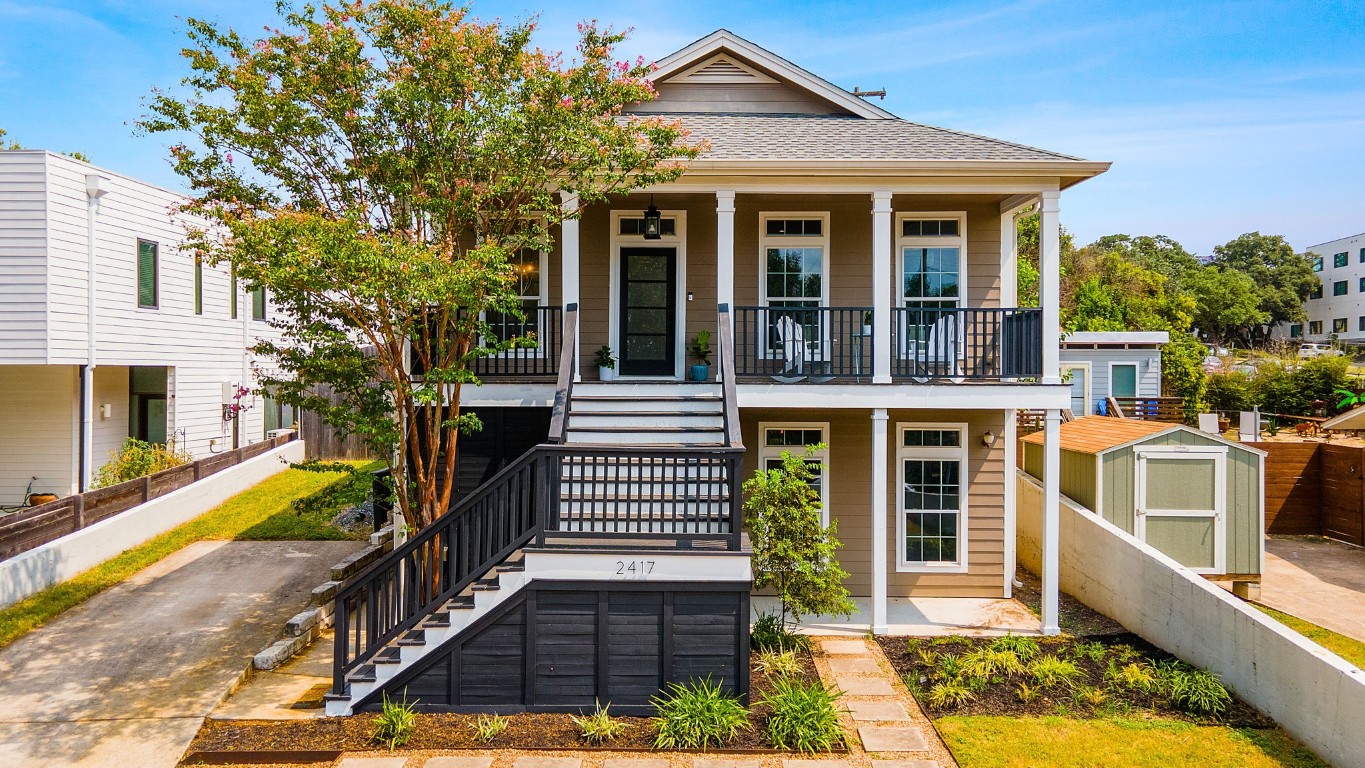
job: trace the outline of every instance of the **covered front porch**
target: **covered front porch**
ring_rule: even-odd
[[[924,598],[892,598],[887,600],[885,634],[915,636],[962,636],[1043,635],[1041,622],[1018,600],[1009,598],[928,597]],[[855,598],[856,611],[850,616],[805,616],[797,624],[797,631],[802,634],[864,636],[873,625],[871,598]],[[779,606],[776,597],[756,596],[751,599],[752,618],[756,620],[761,614],[778,612]]]

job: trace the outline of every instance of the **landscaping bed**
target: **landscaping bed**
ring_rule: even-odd
[[[584,738],[574,715],[563,713],[530,713],[506,715],[507,725],[503,731],[485,742],[475,738],[480,714],[416,713],[410,739],[401,748],[407,750],[492,749],[557,750],[653,750],[656,727],[651,717],[611,717],[623,726],[619,735],[595,745]],[[190,753],[230,751],[325,750],[363,751],[381,748],[372,738],[377,714],[368,713],[350,716],[284,721],[207,720],[189,749]],[[772,688],[780,675],[764,673],[759,662],[760,654],[753,653],[750,662],[752,704],[749,709],[749,725],[713,751],[777,751],[765,732],[772,711],[757,702]],[[807,684],[820,682],[809,650],[799,650],[800,671],[791,678]],[[585,708],[584,715],[592,714],[591,708]]]

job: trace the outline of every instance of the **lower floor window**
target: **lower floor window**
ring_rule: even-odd
[[[1333,333],[1343,333],[1347,331],[1347,318],[1337,318],[1333,320],[1332,329],[1333,327]]]
[[[1323,330],[1323,325],[1322,321],[1310,321],[1309,326],[1309,334],[1312,335],[1322,334]]]
[[[777,424],[765,423],[760,425],[762,441],[759,451],[760,467],[765,470],[780,469],[783,464],[782,453],[789,452],[794,455],[801,455],[814,446],[821,446],[818,450],[812,451],[807,464],[811,471],[811,486],[819,494],[822,506],[821,511],[822,525],[829,525],[828,495],[825,479],[825,463],[828,459],[828,423],[799,423]]]
[[[900,565],[905,568],[964,565],[964,534],[966,508],[964,427],[959,426],[914,427],[902,428],[898,456],[900,471],[899,513],[900,517]]]

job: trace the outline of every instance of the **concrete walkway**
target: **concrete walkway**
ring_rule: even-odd
[[[328,577],[330,566],[362,546],[362,542],[197,542],[93,598],[0,651],[0,766],[175,766],[203,720],[242,675],[253,655],[278,637],[285,621],[308,604],[311,589]]]
[[[1365,550],[1335,541],[1297,537],[1269,537],[1266,543],[1266,562],[1262,582],[1260,602],[1267,606],[1347,636],[1365,642]]]

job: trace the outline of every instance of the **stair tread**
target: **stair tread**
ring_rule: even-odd
[[[661,394],[639,393],[604,394],[592,393],[580,394],[576,393],[571,396],[571,401],[658,401],[662,402],[671,401],[695,402],[702,401],[711,401],[718,402],[722,400],[722,396],[715,394]]]
[[[617,426],[580,426],[571,422],[568,432],[605,432],[628,433],[651,432],[724,432],[724,426],[666,426],[644,425],[632,425],[627,427]]]
[[[697,411],[651,410],[627,411],[587,410],[589,411],[571,411],[571,418],[600,417],[627,417],[631,418],[646,417],[723,417],[723,412],[719,410],[709,411]]]

